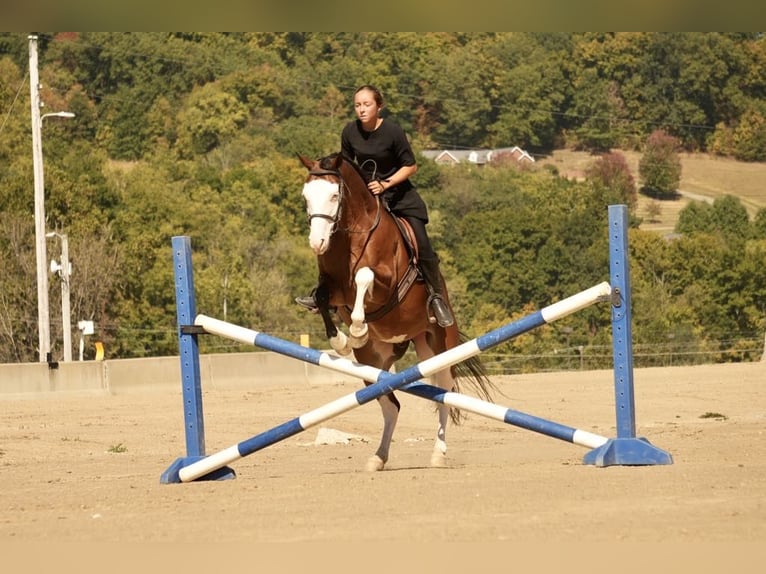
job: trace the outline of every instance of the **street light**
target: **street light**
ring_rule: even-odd
[[[46,118],[49,117],[75,118],[75,114],[71,112],[61,111],[59,112],[47,113],[41,116],[41,121]]]
[[[30,67],[31,117],[34,182],[35,236],[37,271],[38,331],[39,362],[50,362],[50,325],[48,299],[47,261],[45,234],[44,183],[42,145],[42,118],[53,116],[65,118],[75,117],[72,112],[58,112],[40,115],[40,111],[43,106],[39,96],[39,86],[37,43],[37,36],[29,35]]]
[[[71,263],[69,259],[68,238],[66,234],[60,234],[56,232],[50,232],[46,234],[47,238],[58,237],[61,241],[61,257],[58,263],[54,260],[51,260],[50,267],[50,271],[59,275],[61,280],[62,318],[63,334],[64,362],[72,362],[71,329],[70,300],[70,287],[69,278],[71,275]]]

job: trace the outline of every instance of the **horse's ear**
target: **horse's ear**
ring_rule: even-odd
[[[298,156],[300,160],[305,167],[310,170],[313,168],[315,162],[314,162],[308,158],[300,154],[298,154]]]
[[[332,164],[332,169],[339,172],[340,166],[344,158],[342,153],[337,153],[334,158]]]

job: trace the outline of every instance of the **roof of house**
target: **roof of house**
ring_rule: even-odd
[[[420,153],[425,157],[431,159],[439,163],[447,163],[454,164],[464,162],[468,162],[476,164],[484,164],[492,160],[493,158],[503,154],[509,154],[520,162],[535,162],[534,158],[526,151],[516,146],[507,148],[467,150],[463,149],[459,150],[425,150]]]

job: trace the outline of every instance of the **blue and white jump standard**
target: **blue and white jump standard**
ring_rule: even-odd
[[[584,463],[599,466],[672,464],[672,457],[641,438],[636,438],[632,385],[632,355],[629,326],[630,314],[625,302],[629,300],[626,248],[627,234],[627,212],[625,206],[610,206],[610,251],[612,284],[602,283],[395,374],[332,355],[202,315],[196,315],[189,237],[173,237],[180,352],[186,427],[187,456],[177,459],[161,476],[161,483],[172,483],[231,478],[236,474],[226,465],[395,390],[399,390],[503,422],[593,449],[584,458]],[[561,318],[600,301],[611,301],[613,308],[613,328],[620,328],[614,342],[618,438],[611,439],[467,396],[422,383],[422,379],[533,329]],[[197,334],[212,334],[259,347],[326,368],[361,378],[371,384],[366,387],[213,454],[205,456],[204,433]]]

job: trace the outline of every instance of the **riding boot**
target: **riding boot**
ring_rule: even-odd
[[[304,307],[313,313],[318,313],[318,306],[314,296],[316,289],[312,289],[310,295],[297,297],[295,298],[295,302]]]
[[[312,289],[308,296],[295,297],[295,302],[304,307],[313,313],[319,313],[319,301],[324,301],[327,307],[330,312],[335,312],[337,308],[329,305],[329,290],[322,282]]]
[[[429,294],[428,305],[433,311],[436,320],[439,326],[444,327],[448,327],[454,323],[454,319],[450,309],[443,297],[442,280],[439,268],[439,262],[438,258],[432,258],[428,259],[420,259],[418,264]]]

